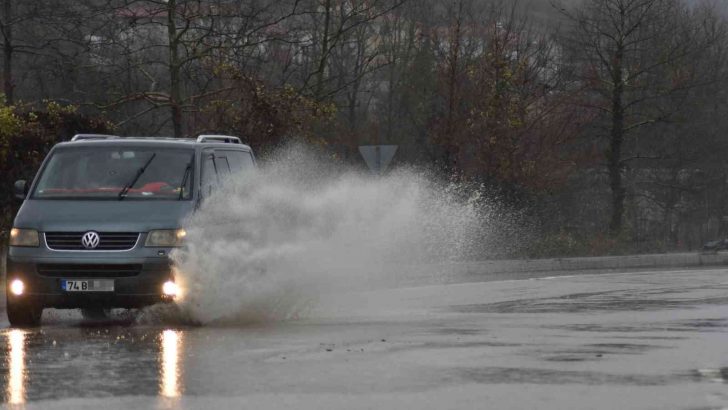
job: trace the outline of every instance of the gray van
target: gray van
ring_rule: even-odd
[[[137,308],[173,300],[179,293],[168,254],[171,250],[184,244],[185,232],[180,223],[228,176],[255,168],[256,162],[251,148],[235,137],[216,135],[202,135],[195,139],[121,137],[108,135],[85,134],[75,136],[71,141],[58,144],[48,153],[31,185],[22,180],[15,183],[16,196],[24,201],[16,217],[10,234],[6,273],[7,315],[12,326],[38,326],[44,308],[81,308],[85,317],[100,317],[109,308]]]

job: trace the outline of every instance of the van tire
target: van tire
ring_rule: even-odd
[[[14,298],[7,298],[7,302],[6,305],[7,309],[6,313],[11,326],[14,327],[37,327],[40,325],[43,308],[33,303],[27,302],[23,302],[12,300]]]

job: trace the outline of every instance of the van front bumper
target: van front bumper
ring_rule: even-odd
[[[26,301],[43,308],[66,308],[70,309],[95,307],[104,308],[138,308],[162,302],[169,302],[173,300],[162,292],[164,282],[175,279],[169,259],[164,257],[122,258],[118,257],[44,258],[12,255],[12,249],[7,258],[6,275],[6,295],[13,300]],[[61,284],[64,279],[108,279],[114,281],[114,290],[109,292],[68,292],[63,289]],[[9,288],[14,279],[20,279],[24,285],[24,293],[19,296],[14,295]]]

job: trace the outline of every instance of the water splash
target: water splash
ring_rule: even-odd
[[[178,278],[185,294],[179,307],[185,316],[199,323],[240,322],[289,319],[303,315],[318,299],[331,292],[396,285],[402,281],[403,266],[424,265],[458,259],[485,243],[484,222],[492,211],[479,191],[462,185],[435,182],[427,173],[414,170],[399,170],[380,178],[353,170],[345,170],[300,147],[293,147],[285,150],[256,172],[240,174],[205,202],[187,223],[187,246],[173,253],[172,257],[179,269]]]

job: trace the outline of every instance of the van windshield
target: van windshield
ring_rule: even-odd
[[[190,199],[193,176],[192,167],[194,155],[193,150],[158,147],[77,147],[57,149],[43,169],[32,197],[34,199],[74,199],[143,200],[164,199],[169,200]]]

